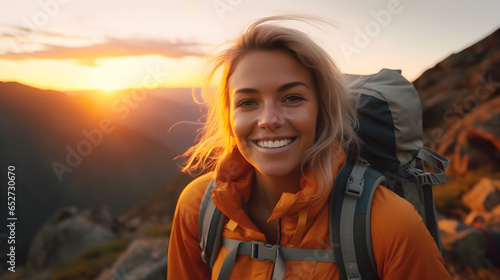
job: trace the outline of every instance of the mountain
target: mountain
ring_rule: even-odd
[[[115,92],[112,97],[102,98],[102,92],[96,91],[92,91],[70,92],[71,95],[79,99],[83,102],[89,102],[98,107],[94,109],[100,112],[114,113],[116,116],[115,120],[119,123],[149,137],[157,140],[163,144],[167,145],[177,154],[183,153],[191,142],[179,141],[178,135],[193,134],[196,129],[200,128],[199,119],[204,112],[201,106],[194,103],[191,89],[183,88],[158,88],[153,90],[137,89],[128,89]]]
[[[8,166],[15,166],[16,200],[16,250],[18,265],[23,263],[32,237],[49,217],[63,206],[76,206],[83,209],[107,206],[114,216],[128,209],[178,176],[180,168],[173,159],[194,141],[195,125],[179,125],[167,132],[178,121],[197,121],[201,114],[198,105],[186,101],[190,95],[190,89],[163,89],[130,98],[130,92],[124,91],[111,98],[107,103],[99,104],[86,95],[69,95],[61,92],[42,90],[12,82],[0,82],[0,166],[5,173]],[[7,213],[2,209],[2,218]]]
[[[458,53],[453,54],[422,74],[414,83],[421,96],[423,106],[424,126],[426,133],[426,144],[440,153],[445,155],[450,159],[451,165],[450,171],[454,174],[464,174],[468,171],[487,167],[497,171],[500,171],[500,28],[484,39]]]
[[[500,274],[500,261],[498,254],[500,247],[496,246],[500,237],[500,161],[500,28],[490,35],[462,51],[451,55],[422,74],[414,83],[421,96],[423,108],[423,120],[426,145],[449,159],[450,163],[447,174],[450,178],[446,184],[434,187],[435,204],[442,217],[439,222],[443,247],[443,255],[448,269],[455,279],[497,279]],[[482,208],[475,205],[486,206]]]
[[[483,178],[500,179],[500,28],[484,39],[457,53],[453,54],[426,71],[413,82],[420,94],[423,106],[424,144],[448,158],[450,163],[447,173],[451,177],[445,185],[434,187],[436,206],[442,213],[462,219],[464,214],[470,211],[461,200],[462,195],[469,191],[479,180]]]
[[[169,227],[171,225],[177,200],[182,190],[194,178],[184,173],[180,173],[168,183],[137,203],[132,207],[121,214],[118,218],[119,223],[125,227],[128,231],[139,232],[146,229],[162,225]]]

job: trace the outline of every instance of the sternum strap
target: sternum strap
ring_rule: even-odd
[[[279,245],[269,244],[259,241],[245,241],[223,238],[222,245],[228,249],[229,251],[224,261],[219,274],[218,280],[229,279],[237,254],[244,254],[261,261],[274,262],[273,280],[278,280],[282,279],[286,268],[284,260],[301,261],[326,262],[335,263],[335,258],[332,249],[316,249],[298,248],[284,247]]]

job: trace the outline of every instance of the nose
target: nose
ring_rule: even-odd
[[[258,125],[259,127],[268,129],[272,130],[281,127],[285,124],[285,119],[282,112],[281,108],[272,102],[264,102],[261,113],[259,117]]]

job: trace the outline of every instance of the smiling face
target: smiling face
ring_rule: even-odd
[[[230,124],[238,149],[248,162],[254,166],[256,170],[266,176],[285,176],[295,174],[301,170],[299,168],[307,150],[314,144],[318,111],[318,105],[313,78],[309,70],[303,66],[289,54],[282,51],[255,51],[247,54],[238,62],[229,80]]]

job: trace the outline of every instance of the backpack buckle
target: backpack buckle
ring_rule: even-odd
[[[277,256],[278,250],[281,246],[280,245],[272,244],[268,244],[264,242],[260,241],[252,241],[251,244],[250,257],[251,257],[258,260],[270,262],[275,262]]]
[[[347,179],[346,186],[345,195],[351,198],[359,199],[362,195],[364,185],[364,181],[363,176],[369,164],[365,159],[358,158],[352,169],[351,173]]]
[[[357,199],[361,197],[362,195],[363,188],[364,184],[364,180],[363,178],[356,180],[354,178],[351,174],[348,178],[345,191],[346,195],[352,198]]]

